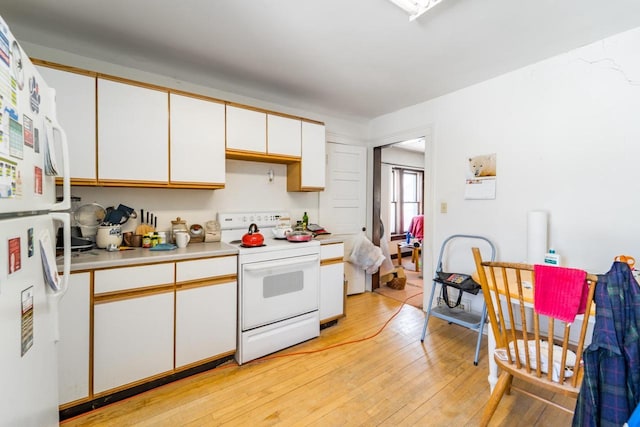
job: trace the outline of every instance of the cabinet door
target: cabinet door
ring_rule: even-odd
[[[96,78],[88,76],[41,66],[36,66],[38,70],[48,85],[56,90],[56,109],[59,122],[66,132],[69,146],[70,178],[75,181],[89,181],[95,183],[97,177],[96,170],[96,117],[95,113],[96,93]],[[62,159],[62,155],[57,153],[57,159]]]
[[[344,256],[344,243],[334,243],[321,246],[321,264],[320,273],[321,277],[320,286],[320,306],[319,311],[321,322],[327,320],[332,320],[344,314],[344,264],[342,260]]]
[[[236,329],[237,283],[233,281],[228,283],[216,284],[176,291],[176,368],[236,350]]]
[[[322,190],[325,185],[325,146],[326,142],[325,129],[324,125],[306,122],[302,122],[302,149],[301,172],[301,188]]]
[[[344,314],[344,263],[336,263],[323,266],[320,269],[321,280],[320,291],[320,304],[319,313],[321,321],[334,319]]]
[[[204,100],[171,93],[170,98],[170,155],[171,167],[170,180],[173,184],[177,182],[210,184],[217,183],[221,184],[225,182],[225,108],[224,104]]]
[[[237,258],[236,255],[176,262],[176,368],[178,368],[225,353],[232,352],[236,347],[237,317],[236,313],[237,301]]]
[[[58,376],[59,404],[63,404],[89,397],[89,378],[90,302],[90,273],[70,274],[68,291],[60,301],[59,310],[59,320],[60,340],[57,345],[58,353]]]
[[[153,295],[95,304],[94,309],[94,393],[99,393],[152,376],[173,371],[173,348],[174,302],[173,291]]]
[[[168,183],[168,92],[98,78],[98,179],[110,181],[139,181],[151,183]]]
[[[301,120],[300,120],[269,114],[267,117],[267,148],[268,154],[277,155],[283,155],[300,157],[301,153]]]
[[[266,114],[261,112],[227,105],[226,110],[226,131],[227,133],[226,148],[230,150],[235,150],[262,153],[266,153]]]

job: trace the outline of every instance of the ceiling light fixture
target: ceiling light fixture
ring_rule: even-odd
[[[389,0],[393,3],[410,14],[409,19],[411,21],[413,21],[429,10],[437,5],[444,0]]]

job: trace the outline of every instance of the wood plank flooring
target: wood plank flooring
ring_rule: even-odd
[[[275,426],[474,426],[478,424],[481,412],[489,397],[486,340],[478,367],[473,365],[475,333],[435,318],[430,319],[425,343],[419,342],[425,312],[378,294],[368,293],[347,297],[347,317],[334,326],[323,330],[320,337],[275,354],[260,361],[238,366],[232,361],[214,370],[193,376],[63,422],[62,426],[211,426],[226,425]],[[494,426],[570,426],[572,417],[559,410],[531,400],[520,394],[515,393],[504,397],[492,421]],[[391,316],[399,310],[398,314],[378,333]]]

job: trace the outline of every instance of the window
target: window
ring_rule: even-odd
[[[395,167],[392,168],[390,188],[392,189],[391,196],[390,216],[391,234],[402,234],[406,232],[410,224],[413,217],[424,213],[423,196],[424,175],[422,171]]]

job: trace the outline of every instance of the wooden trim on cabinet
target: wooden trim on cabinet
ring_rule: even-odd
[[[106,390],[102,392],[94,394],[94,398],[98,398],[104,396],[110,395],[118,392],[130,389],[137,386],[143,385],[152,381],[164,378],[172,374],[175,371],[172,369],[143,379],[137,380],[133,382]]]
[[[181,90],[176,89],[168,88],[170,94],[173,94],[188,97],[194,98],[210,102],[221,104],[225,104],[228,103],[224,100],[204,95],[189,92]]]
[[[301,160],[300,162],[289,164],[287,166],[287,191],[301,191],[301,170],[302,172],[301,164]]]
[[[321,260],[320,264],[321,268],[322,266],[336,264],[345,262],[343,257],[335,257],[337,258],[333,258],[325,259]]]
[[[96,72],[71,66],[61,64],[36,58],[30,58],[33,64],[59,70],[87,76],[92,77],[96,77],[98,73]]]
[[[96,179],[80,178],[71,178],[69,183],[73,186],[94,186],[94,187],[98,185],[98,180]],[[62,185],[62,178],[56,178],[56,185]]]
[[[170,181],[166,188],[175,188],[198,189],[208,189],[212,190],[219,189],[225,189],[225,183],[208,183],[198,182],[176,181]]]
[[[221,359],[229,356],[233,356],[235,353],[235,349],[233,350],[218,354],[218,355],[204,359],[185,365],[175,368],[176,373],[184,371],[191,369],[196,368],[204,364],[217,361]]]
[[[231,275],[213,277],[180,282],[176,282],[176,291],[180,291],[197,288],[217,285],[226,284],[237,281],[237,274],[229,274]]]
[[[95,308],[95,278],[94,280],[95,272],[91,270],[90,277],[89,314],[89,384],[88,396],[93,399],[94,381],[94,355],[95,351],[94,346],[95,313],[94,306]]]
[[[96,76],[94,83],[95,87],[94,91],[95,93],[94,107],[95,127],[95,133],[94,140],[95,148],[94,146],[95,154],[94,152],[95,172],[95,178],[98,183],[98,177],[100,176],[98,155],[99,151],[99,142],[98,138],[99,134],[99,126],[100,126],[98,113],[99,111],[99,101],[98,103],[99,95],[99,89],[98,80]]]
[[[101,73],[97,73],[96,78],[124,84],[134,86],[166,93],[168,95],[170,89],[167,87],[139,81]]]
[[[243,151],[241,150],[226,149],[225,156],[227,159],[251,161],[284,164],[289,165],[299,163],[301,162],[301,158],[297,156],[275,155],[258,152]]]
[[[148,287],[123,290],[94,294],[94,305],[138,298],[165,293],[174,292],[175,287],[173,283],[169,284],[161,285],[156,285]]]

